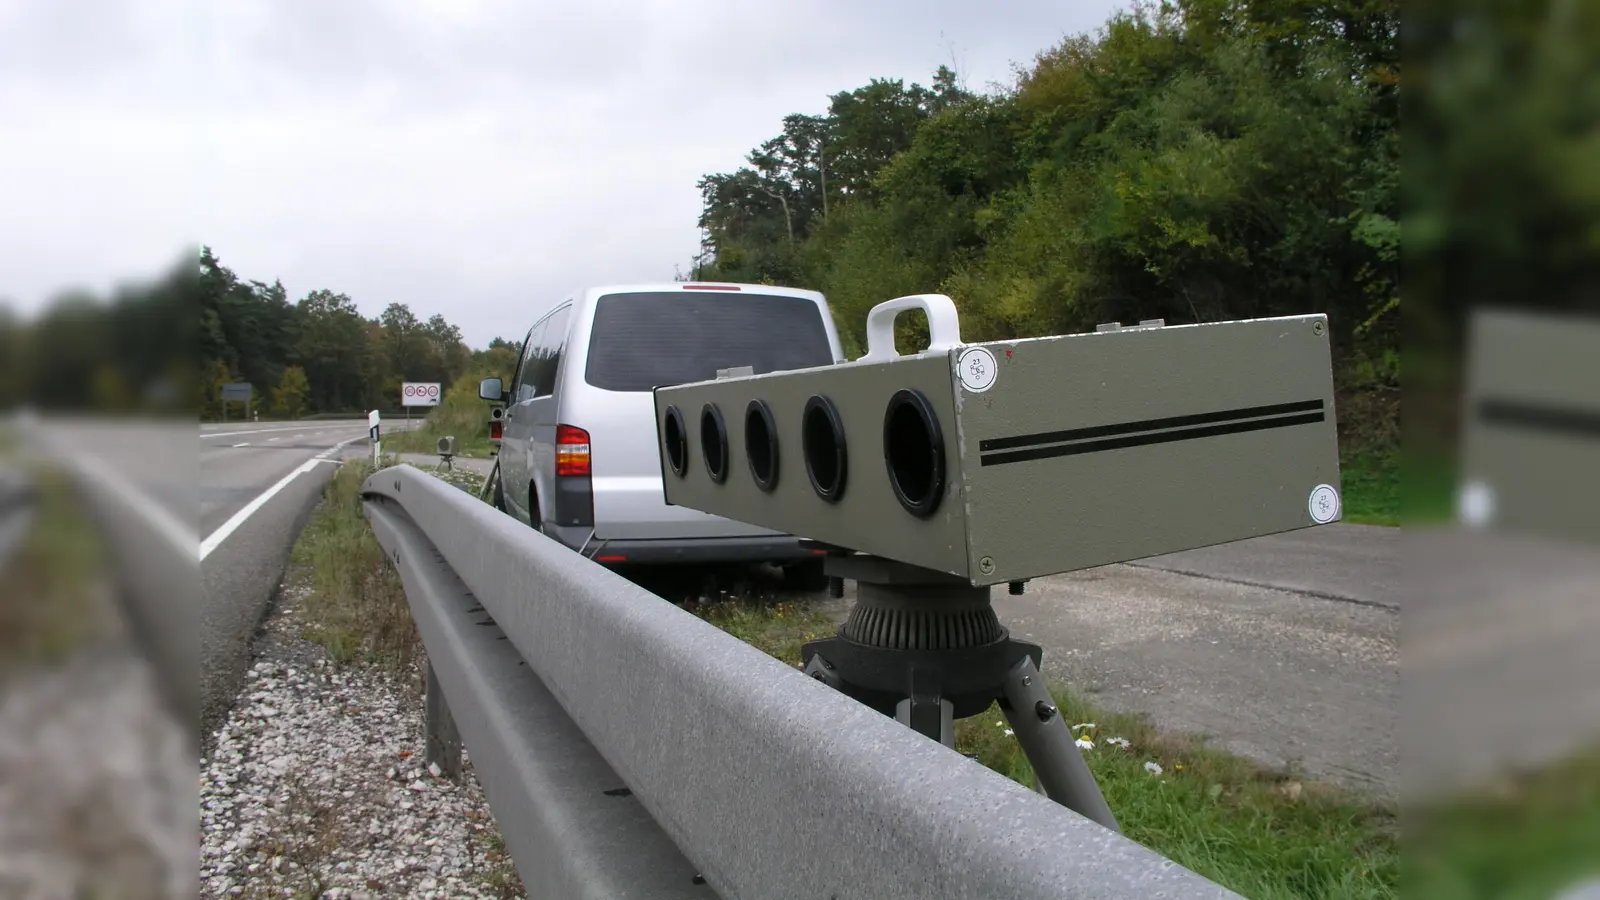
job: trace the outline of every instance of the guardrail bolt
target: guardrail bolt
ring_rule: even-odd
[[[1041,701],[1036,702],[1035,711],[1038,717],[1041,722],[1046,722],[1052,719],[1058,712],[1056,707],[1045,701]]]
[[[986,574],[992,574],[995,570],[995,563],[992,557],[984,556],[979,561],[979,568],[981,573]]]

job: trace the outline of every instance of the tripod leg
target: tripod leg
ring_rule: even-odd
[[[910,698],[899,701],[896,707],[896,720],[923,735],[939,741],[948,747],[954,747],[953,706],[950,701],[935,698]]]
[[[1004,687],[1006,702],[1005,714],[1046,795],[1057,802],[1114,831],[1119,830],[1111,811],[1060,713],[1045,687],[1043,679],[1030,658],[1026,658],[1008,673]]]

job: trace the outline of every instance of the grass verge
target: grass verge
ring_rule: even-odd
[[[491,405],[478,397],[479,382],[486,372],[474,371],[465,374],[447,389],[439,405],[428,410],[419,425],[409,431],[398,431],[383,437],[384,451],[389,452],[436,454],[438,438],[452,436],[456,439],[458,455],[475,458],[491,458],[493,450],[488,431]]]
[[[293,547],[290,560],[311,591],[303,604],[307,627],[306,638],[323,646],[334,660],[343,663],[360,662],[377,665],[396,673],[406,671],[421,647],[398,574],[389,565],[363,513],[360,496],[361,485],[374,469],[368,461],[350,461],[341,466],[324,489],[323,499]]]
[[[1384,898],[1397,896],[1399,871],[1395,810],[1327,785],[1264,767],[1185,735],[1162,734],[1142,717],[1108,712],[1084,702],[1060,684],[1050,688],[1076,734],[1093,745],[1083,752],[1126,836],[1249,898]],[[834,620],[813,605],[794,601],[771,603],[735,600],[702,605],[696,614],[769,654],[798,667],[804,642],[832,633]],[[1032,770],[995,705],[984,714],[957,722],[957,749],[998,772],[1031,787]]]
[[[1359,450],[1346,452],[1341,462],[1341,471],[1343,511],[1342,520],[1351,523],[1390,526],[1399,526],[1401,514],[1401,494],[1400,467],[1393,452],[1374,450]]]
[[[1425,900],[1488,900],[1542,900],[1557,898],[1583,880],[1600,878],[1600,746],[1558,764],[1524,774],[1458,798],[1407,812],[1405,870],[1407,896]]]

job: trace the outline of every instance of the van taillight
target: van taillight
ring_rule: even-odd
[[[503,435],[503,423],[498,420],[490,422],[490,439],[498,441],[502,439]]]
[[[590,454],[590,436],[586,430],[567,425],[558,425],[556,437],[556,475],[561,476],[587,476],[591,475]]]

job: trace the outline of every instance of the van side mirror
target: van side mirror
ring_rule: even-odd
[[[491,377],[481,381],[479,392],[480,399],[491,401],[499,401],[503,399],[504,393],[501,379],[497,377]]]

